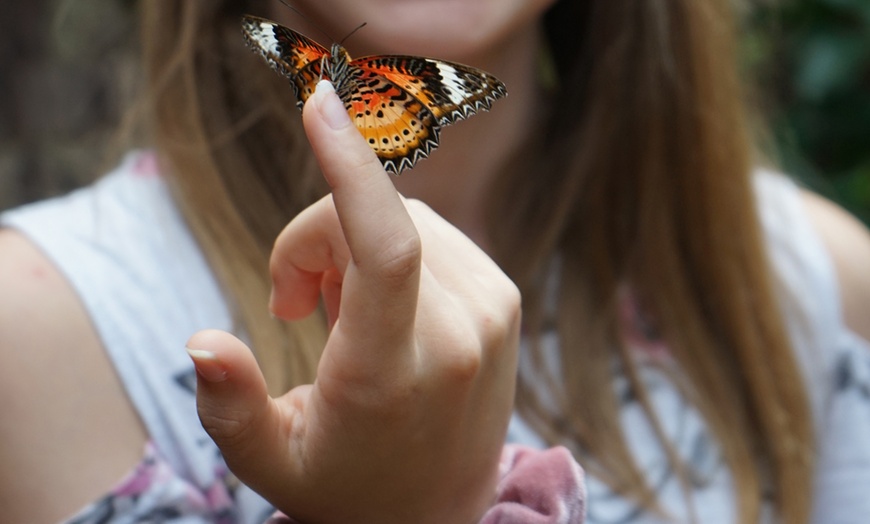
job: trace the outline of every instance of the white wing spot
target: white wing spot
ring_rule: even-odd
[[[464,103],[466,99],[467,89],[453,67],[442,63],[437,63],[436,66],[442,78],[445,87],[444,92],[453,104],[458,106]]]
[[[264,51],[278,55],[279,53],[279,44],[274,35],[274,27],[270,24],[266,22],[259,22],[251,32],[251,36]]]

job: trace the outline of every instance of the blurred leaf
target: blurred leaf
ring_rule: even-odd
[[[858,80],[854,73],[860,71],[870,52],[866,35],[862,39],[859,35],[830,32],[823,32],[807,39],[798,51],[798,63],[795,82],[797,92],[801,97],[815,101],[820,101],[835,91],[842,90],[855,84]]]
[[[783,169],[801,180],[811,188],[831,198],[870,224],[870,0],[780,0],[772,3],[756,4],[756,10],[748,16],[742,44],[745,67],[760,80],[766,92],[763,96],[776,149],[774,154]]]
[[[870,3],[865,0],[819,0],[821,4],[824,4],[835,8],[854,12],[860,16],[870,16]]]

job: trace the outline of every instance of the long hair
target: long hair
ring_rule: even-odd
[[[627,284],[655,320],[680,372],[674,379],[705,418],[733,475],[740,522],[757,521],[767,493],[784,522],[807,522],[811,503],[813,430],[807,394],[775,300],[775,282],[765,254],[751,186],[753,152],[735,60],[735,23],[729,0],[594,1],[560,0],[544,18],[550,55],[557,78],[540,128],[530,132],[529,144],[500,178],[487,204],[496,260],[521,288],[533,367],[519,379],[517,408],[550,442],[570,445],[585,466],[617,490],[651,510],[658,509],[651,490],[630,453],[619,424],[619,405],[612,388],[613,363],[618,362],[685,484],[689,482],[684,467],[665,438],[634,360],[620,339],[617,306],[620,289]],[[265,311],[270,285],[266,265],[273,240],[287,221],[325,192],[303,134],[290,88],[243,47],[238,27],[241,11],[263,12],[263,1],[166,0],[143,3],[143,37],[153,138],[177,200],[236,312],[240,330],[249,337],[274,390],[312,380],[325,329],[322,317],[291,325],[273,321]],[[543,364],[538,341],[551,324],[559,337],[560,367],[557,377]],[[549,271],[559,266],[558,306],[551,316],[544,291]],[[557,401],[558,418],[546,406],[545,398]]]

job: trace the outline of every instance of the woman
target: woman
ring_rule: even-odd
[[[289,86],[243,46],[237,27],[242,11],[267,16],[317,36],[278,2],[154,2],[143,5],[144,49],[155,156],[138,152],[92,190],[3,216],[1,326],[5,396],[10,414],[1,428],[5,461],[1,503],[13,521],[57,520],[98,499],[78,515],[91,519],[110,512],[257,521],[269,511],[250,491],[236,487],[193,415],[193,367],[178,349],[188,335],[204,327],[234,331],[253,346],[266,382],[243,344],[221,331],[200,332],[188,342],[198,371],[199,416],[238,477],[295,518],[330,521],[474,522],[492,502],[500,448],[513,398],[519,319],[516,283],[523,297],[522,352],[509,439],[540,445],[567,444],[587,472],[589,522],[758,522],[772,514],[786,522],[860,521],[867,514],[868,440],[851,437],[870,428],[867,356],[870,240],[865,229],[839,210],[771,173],[757,172],[734,63],[730,2],[715,0],[629,1],[335,2],[296,5],[331,34],[343,35],[363,20],[369,24],[346,43],[354,55],[400,52],[467,62],[500,76],[511,95],[487,113],[444,131],[441,149],[393,182],[404,196],[428,203],[401,205],[362,143],[331,112],[328,86],[306,105],[304,132]],[[143,478],[166,493],[189,492],[186,504],[161,505],[153,489],[125,498]],[[325,312],[293,325],[272,320],[264,303],[280,318],[304,318],[315,305],[321,290]],[[266,397],[312,381],[322,348],[316,383],[272,402]],[[138,464],[131,482],[115,483]],[[334,195],[320,182],[318,162]]]

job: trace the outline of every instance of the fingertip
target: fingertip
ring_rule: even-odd
[[[340,99],[331,83],[325,80],[318,83],[315,92],[306,102],[303,108],[303,122],[306,133],[317,158],[326,181],[333,190],[337,190],[339,186],[349,185],[352,192],[358,192],[360,186],[365,186],[370,176],[384,173],[385,180],[392,189],[392,184],[384,172],[381,163],[352,120],[345,103]]]
[[[317,83],[315,87],[315,95],[322,96],[330,92],[335,92],[334,86],[330,80],[324,78]],[[317,95],[318,92],[321,95]]]
[[[198,350],[207,350],[221,341],[228,333],[215,329],[204,329],[193,334],[188,340],[186,346],[191,349]]]
[[[194,365],[198,377],[208,383],[218,383],[227,380],[229,366],[226,360],[227,346],[233,344],[232,335],[216,330],[204,330],[194,334],[188,341],[185,348]]]
[[[253,354],[246,344],[230,333],[214,329],[207,329],[195,333],[188,341],[185,348],[193,363],[198,375],[208,383],[215,385],[222,382],[245,383],[249,386],[257,386],[263,379]]]
[[[220,360],[220,355],[224,355],[234,350],[236,346],[240,345],[244,346],[244,343],[236,337],[228,332],[216,329],[206,329],[197,332],[190,337],[185,345],[188,352],[202,358]]]
[[[332,130],[339,130],[352,124],[349,113],[344,103],[338,96],[332,83],[325,79],[318,82],[316,86],[315,91],[303,108],[303,115],[306,111],[310,112],[316,109],[317,117],[321,118]]]
[[[227,376],[227,370],[216,354],[208,350],[194,349],[187,347],[186,350],[193,362],[198,375],[209,382],[221,382],[225,380]]]

